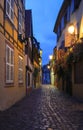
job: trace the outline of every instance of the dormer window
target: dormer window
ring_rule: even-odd
[[[11,21],[13,22],[14,18],[14,0],[6,0],[6,14]]]

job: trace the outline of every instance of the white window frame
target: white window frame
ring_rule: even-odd
[[[13,83],[14,81],[14,51],[10,46],[6,45],[6,83]]]
[[[23,59],[20,55],[18,58],[18,81],[19,83],[23,83]]]
[[[20,9],[19,12],[19,34],[22,34],[23,30],[23,22],[22,13]]]
[[[14,20],[14,0],[6,0],[6,14],[11,21],[12,23]]]

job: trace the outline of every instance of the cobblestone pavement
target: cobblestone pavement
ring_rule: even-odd
[[[58,91],[57,89],[52,87],[49,85],[45,86],[44,84],[44,86],[38,89],[33,90],[31,94],[23,99],[7,110],[2,112],[0,112],[0,130],[83,130],[83,103],[82,101],[78,101],[72,97],[69,96],[63,93]]]

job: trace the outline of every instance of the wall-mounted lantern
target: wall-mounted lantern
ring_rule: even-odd
[[[78,27],[76,26],[72,23],[70,23],[68,27],[68,32],[71,36],[72,40],[71,38],[73,44],[77,42],[79,39]]]
[[[33,36],[24,37],[22,36],[24,35],[20,34],[18,36],[19,41],[23,43],[24,42],[28,41],[30,38],[33,42],[34,44],[34,41],[37,45],[38,43],[37,39]]]
[[[74,34],[75,36],[75,28],[73,24],[70,24],[68,27],[68,31],[70,34]]]

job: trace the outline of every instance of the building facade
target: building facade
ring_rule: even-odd
[[[53,50],[53,69],[54,81],[54,86],[57,86],[57,74],[55,72],[56,63],[57,59],[56,61],[57,57],[57,47],[55,46]]]
[[[25,11],[24,0],[16,1],[18,0],[2,0],[4,1],[0,1],[0,68],[1,66],[0,73],[0,110],[4,110],[12,105],[17,101],[24,97],[25,93],[25,57],[25,49],[24,44],[22,44],[19,40],[19,36],[20,34],[24,35],[25,29],[25,25],[24,27],[25,21]]]
[[[34,88],[36,88],[40,87],[41,83],[41,64],[42,66],[41,62],[42,64],[42,59],[41,55],[40,51],[41,53],[40,44],[36,39],[32,39],[34,40],[33,43],[33,65],[34,69],[33,76],[33,84]]]
[[[43,66],[42,69],[42,84],[51,84],[51,78],[50,75],[51,77],[50,72],[50,68],[49,64],[47,64]]]
[[[50,72],[50,81],[51,85],[54,85],[54,76],[55,78],[54,73],[54,66],[55,60],[54,59],[54,55],[50,55],[49,57],[50,61],[49,59]]]
[[[33,42],[32,37],[33,39],[33,34],[32,19],[32,11],[30,10],[25,10],[25,37],[29,40],[26,41],[25,48],[25,52],[26,66],[26,93],[30,93],[31,89],[32,91],[33,83],[32,85],[33,81]]]
[[[83,60],[82,56],[83,50],[82,52],[83,40],[83,10],[82,6],[83,4],[83,0],[68,0],[70,1],[65,0],[64,1],[61,8],[54,27],[54,32],[57,33],[57,61],[58,69],[57,67],[56,71],[58,74],[59,79],[58,82],[58,87],[62,90],[63,90],[72,95],[79,98],[83,99],[83,66]],[[74,29],[69,32],[69,28],[72,24],[73,28]],[[73,34],[72,32],[73,30]]]

